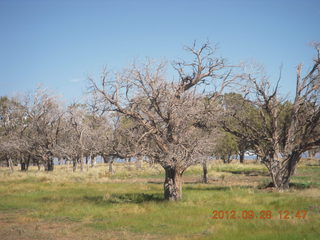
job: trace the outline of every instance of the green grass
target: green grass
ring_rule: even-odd
[[[218,183],[202,184],[196,182],[183,185],[183,200],[175,203],[163,201],[162,193],[163,187],[159,178],[159,183],[149,183],[148,178],[156,179],[164,176],[159,171],[145,167],[145,170],[133,170],[128,174],[122,164],[117,164],[115,176],[108,176],[102,166],[80,173],[71,173],[60,167],[52,173],[36,172],[8,174],[7,170],[0,170],[0,214],[12,213],[33,221],[44,221],[49,224],[80,224],[82,234],[89,232],[95,232],[101,234],[101,239],[108,239],[110,233],[128,233],[112,239],[131,239],[143,237],[143,239],[274,239],[319,239],[320,233],[320,192],[319,179],[320,167],[303,165],[298,170],[292,182],[298,185],[312,183],[305,187],[294,188],[287,192],[282,193],[258,188],[251,185],[246,185],[245,179],[257,177],[245,175],[251,171],[265,173],[263,166],[254,164],[242,165],[237,164],[221,165],[213,165],[209,167],[209,176],[220,176],[221,172],[227,172],[226,178],[220,179]],[[264,210],[270,210],[273,214],[272,219],[211,219],[213,210],[234,211],[240,216],[243,210],[253,210],[257,216]],[[308,211],[306,219],[298,219],[280,220],[278,211],[285,210],[296,212],[303,209]],[[201,166],[191,168],[186,173],[186,177],[197,179],[201,173]],[[228,180],[234,178],[239,182],[244,181],[242,185],[229,185]],[[266,176],[258,180],[266,181]],[[121,181],[116,181],[118,175]]]

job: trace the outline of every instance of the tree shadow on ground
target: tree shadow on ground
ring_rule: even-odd
[[[242,174],[248,176],[269,176],[269,173],[262,171],[254,171],[256,170],[248,171],[236,171],[228,170],[224,170],[221,172],[226,172],[234,174]]]
[[[253,188],[253,186],[233,185],[235,186],[211,186],[203,187],[187,186],[184,187],[185,190],[189,190],[204,191],[228,191],[232,189],[233,188],[246,189]]]
[[[149,202],[153,201],[154,202],[159,202],[164,201],[163,195],[155,193],[156,194],[136,193],[124,193],[122,194],[106,194],[103,196],[85,196],[84,195],[83,200],[93,202],[97,204],[113,203],[138,203]]]
[[[289,186],[291,188],[297,189],[299,190],[306,189],[310,188],[312,184],[311,182],[306,182],[308,183],[290,183]]]
[[[294,189],[301,190],[310,188],[312,185],[312,183],[311,182],[303,183],[304,182],[300,183],[298,183],[292,182],[294,183],[289,183],[289,189]],[[272,182],[268,182],[270,183],[260,185],[259,187],[258,185],[258,189],[262,189],[275,188],[274,184]]]

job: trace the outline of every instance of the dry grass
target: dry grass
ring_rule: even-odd
[[[304,161],[300,166],[293,181],[295,187],[288,192],[279,193],[270,189],[259,189],[258,186],[269,181],[264,166],[250,162],[246,164],[232,163],[227,165],[217,162],[209,166],[210,184],[201,184],[201,166],[194,166],[187,171],[184,176],[183,201],[176,203],[163,202],[162,191],[163,172],[159,166],[154,167],[144,164],[142,169],[135,169],[134,163],[130,166],[119,163],[115,164],[116,173],[110,174],[106,171],[107,167],[102,165],[80,172],[73,173],[71,169],[64,166],[57,166],[54,172],[38,172],[32,167],[28,173],[17,172],[11,173],[5,168],[0,169],[0,240],[21,239],[25,240],[38,239],[146,239],[234,239],[235,235],[239,239],[317,239],[320,234],[320,207],[319,203],[320,193],[320,167],[316,161]],[[210,218],[212,210],[234,210],[238,212],[252,209],[257,213],[262,210],[272,210],[275,214],[280,210],[308,210],[308,218],[303,220],[298,219],[280,220],[275,217],[270,220],[230,220],[224,219],[214,220]]]

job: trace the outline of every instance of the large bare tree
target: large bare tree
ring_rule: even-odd
[[[179,200],[182,196],[182,173],[190,166],[198,162],[203,158],[208,156],[212,150],[212,138],[209,137],[210,131],[201,127],[201,123],[208,111],[208,105],[213,105],[217,104],[217,98],[224,88],[231,80],[231,72],[225,64],[224,59],[214,57],[214,50],[207,43],[197,49],[194,45],[187,49],[193,55],[193,60],[189,62],[181,61],[175,63],[174,67],[178,74],[178,81],[168,81],[166,74],[166,65],[162,63],[158,64],[149,61],[141,67],[133,66],[120,73],[112,75],[105,70],[99,83],[90,78],[92,92],[104,108],[117,113],[122,117],[129,119],[137,127],[132,129],[139,129],[136,133],[133,150],[133,154],[146,156],[149,160],[159,164],[165,169],[164,196],[166,200]],[[211,94],[205,99],[200,90],[205,92],[210,88]],[[211,113],[215,110],[210,106]],[[205,84],[211,84],[207,88]]]
[[[316,44],[316,51],[317,53],[312,66],[310,70],[302,77],[302,65],[298,65],[297,69],[296,88],[294,99],[291,101],[280,97],[278,86],[279,82],[273,87],[268,78],[263,75],[259,77],[249,73],[246,77],[246,100],[232,105],[226,106],[226,116],[222,122],[222,125],[225,130],[247,141],[269,170],[273,184],[278,189],[283,190],[289,188],[290,179],[294,172],[303,152],[319,147],[320,143],[320,45]],[[251,105],[251,108],[244,108],[243,105]]]

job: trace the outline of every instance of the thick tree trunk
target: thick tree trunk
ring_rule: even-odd
[[[176,201],[182,199],[182,173],[175,168],[173,167],[166,167],[165,169],[165,173],[164,192],[164,196],[165,200],[174,201]]]
[[[299,162],[300,158],[300,154],[296,153],[290,155],[287,159],[282,160],[284,164],[280,164],[280,162],[272,159],[270,162],[269,169],[272,180],[274,187],[281,191],[290,189],[289,188],[289,186],[291,178],[295,171],[298,162]]]
[[[208,181],[208,175],[207,162],[205,159],[202,164],[203,170],[203,180],[202,178],[203,183],[206,183],[207,185]]]
[[[240,151],[239,153],[239,157],[240,163],[244,163],[244,159],[245,153],[244,151]]]

